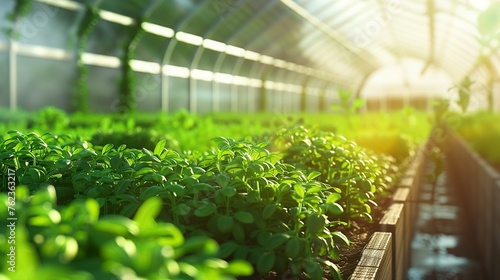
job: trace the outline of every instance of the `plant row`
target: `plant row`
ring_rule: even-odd
[[[498,148],[498,139],[500,139],[500,124],[499,126],[500,116],[498,115],[486,112],[480,112],[475,114],[461,117],[455,122],[449,125],[456,130],[470,145],[476,151],[489,162],[493,165],[498,168],[500,167],[500,149]]]
[[[31,194],[47,183],[55,186],[58,202],[65,207],[95,201],[102,218],[109,217],[123,221],[111,226],[117,233],[142,211],[141,205],[158,203],[157,220],[163,223],[172,223],[188,238],[200,237],[213,239],[221,245],[216,257],[227,260],[245,260],[251,263],[258,273],[265,274],[272,270],[280,274],[288,271],[295,275],[305,274],[312,279],[321,279],[327,266],[335,279],[341,279],[340,271],[333,261],[339,258],[339,246],[349,246],[349,241],[341,231],[342,227],[349,227],[351,220],[360,218],[371,219],[371,207],[376,204],[376,195],[387,191],[396,170],[390,158],[373,154],[340,136],[298,126],[280,130],[268,137],[266,143],[255,143],[219,137],[213,139],[214,147],[200,154],[183,155],[166,148],[166,140],[159,141],[153,150],[128,148],[124,145],[115,148],[112,144],[96,146],[68,135],[26,134],[11,130],[0,145],[1,170],[15,169],[19,185],[26,185]],[[155,269],[140,270],[136,267],[125,266],[138,275],[157,273]],[[72,226],[58,227],[55,235],[64,233],[57,230],[72,230]],[[129,236],[124,229],[121,236],[126,240]],[[42,209],[50,219],[50,209]],[[31,241],[36,243],[37,239],[33,235]],[[88,247],[81,246],[84,254]]]
[[[267,133],[299,123],[309,127],[314,126],[323,131],[328,131],[343,135],[376,152],[389,154],[400,160],[409,156],[409,152],[425,139],[430,129],[430,123],[427,115],[409,108],[400,112],[384,113],[373,113],[347,116],[336,114],[301,114],[292,116],[266,113],[252,114],[234,114],[215,113],[203,116],[192,114],[182,110],[171,114],[146,114],[125,116],[113,115],[99,115],[79,114],[69,115],[58,109],[52,107],[48,107],[36,113],[0,111],[0,131],[2,135],[13,127],[22,132],[37,131],[41,134],[48,132],[59,134],[63,133],[80,136],[85,140],[97,145],[113,144],[117,147],[124,143],[130,148],[145,148],[153,150],[157,142],[163,139],[167,139],[167,148],[183,153],[188,150],[203,152],[211,147],[210,139],[220,135],[238,139]]]
[[[0,235],[7,242],[2,242],[0,246],[4,271],[0,273],[0,278],[13,279],[235,279],[235,276],[252,275],[253,267],[246,261],[236,260],[229,263],[217,257],[218,245],[213,239],[201,236],[185,239],[181,231],[174,224],[154,221],[162,209],[162,200],[156,197],[146,200],[137,211],[132,218],[116,215],[100,215],[100,207],[95,199],[76,200],[62,207],[56,206],[56,190],[52,185],[40,187],[32,196],[27,187],[19,186],[15,191],[15,202],[5,193],[0,193],[0,218],[7,221],[9,211],[15,211],[17,219],[15,223],[11,223],[8,234]]]

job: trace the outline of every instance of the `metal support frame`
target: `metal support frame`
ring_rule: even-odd
[[[196,112],[197,110],[196,94],[197,84],[195,79],[190,79],[190,87],[189,91],[190,101],[190,112]],[[201,44],[197,49],[193,56],[190,68],[191,70],[196,69],[202,56],[205,49]],[[224,21],[222,16],[217,23],[213,25],[203,34],[202,38],[208,38],[220,25]],[[245,0],[238,0],[236,4],[235,3],[236,8],[230,10],[228,14],[225,17],[229,16],[241,8],[242,4]]]
[[[239,28],[226,39],[226,43],[230,43],[235,38],[252,23],[274,6],[278,3],[277,0],[273,0],[266,3],[266,5],[261,8],[258,12],[253,15]],[[214,80],[213,83],[213,90],[212,111],[220,111],[220,106],[219,83]],[[220,70],[227,55],[226,53],[220,53],[217,58],[214,68],[214,72],[218,72]],[[233,68],[233,73],[238,72],[243,63],[244,63],[244,59],[239,58]],[[248,92],[248,99],[250,95],[250,92]],[[235,89],[232,87],[231,92]],[[252,87],[248,87],[249,91]],[[238,71],[235,71],[236,68]]]
[[[332,29],[322,21],[315,17],[313,18],[316,20],[312,21],[303,15],[298,13],[294,10],[291,10],[296,14],[313,25],[321,32],[332,39],[337,42],[341,45],[345,46],[347,50],[348,50],[361,59],[365,61],[369,65],[377,69],[377,65],[374,65],[372,61],[371,61],[363,55],[363,52],[356,52],[350,42],[346,39],[340,34]],[[280,0],[287,8],[291,8],[285,2],[295,3],[290,0]],[[332,5],[328,2],[325,2],[325,5]],[[300,6],[296,2],[295,5]],[[312,15],[309,12],[307,13]]]
[[[160,62],[161,69],[160,73],[161,105],[161,110],[164,112],[168,112],[169,100],[169,85],[168,81],[169,77],[163,74],[163,66],[167,64],[170,60],[176,45],[178,41],[175,36],[167,40],[163,52],[164,54]],[[184,27],[187,23],[194,15],[197,11],[205,7],[211,0],[205,0],[202,4],[198,5],[194,5],[190,11],[182,18],[174,28],[174,32],[177,32]],[[191,76],[188,78],[191,79]]]
[[[427,59],[427,63],[426,64],[420,73],[424,74],[426,70],[430,67],[430,65],[434,63],[435,59],[435,13],[435,9],[434,0],[427,0],[427,16],[429,20],[429,55]]]
[[[17,93],[18,95],[17,88],[17,53],[16,55],[17,49],[17,42],[12,38],[10,38],[9,53],[9,107],[11,111],[16,111],[18,106]]]

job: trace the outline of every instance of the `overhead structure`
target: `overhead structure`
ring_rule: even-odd
[[[173,111],[184,108],[201,113],[215,111],[267,111],[290,112],[302,110],[316,111],[334,102],[338,88],[351,90],[358,97],[379,70],[400,65],[402,73],[412,67],[422,76],[437,68],[449,77],[450,87],[468,76],[480,82],[493,101],[498,94],[500,71],[500,7],[492,0],[343,0],[335,1],[313,0],[130,0],[34,0],[26,1],[4,0],[0,6],[0,23],[11,28],[11,34],[0,34],[0,62],[5,66],[0,77],[0,91],[7,93],[0,96],[0,106],[30,110],[53,104],[68,109],[75,80],[74,67],[76,63],[75,43],[78,39],[78,26],[85,22],[86,11],[91,8],[98,12],[98,23],[92,30],[80,62],[89,68],[88,80],[89,96],[92,111],[113,112],[121,99],[116,81],[128,77],[123,66],[128,64],[133,72],[130,85],[135,92],[134,103],[140,111]],[[6,15],[14,13],[22,3],[31,3],[31,11],[9,23]],[[51,82],[63,87],[44,85],[50,81],[36,77],[48,68],[53,69]],[[36,88],[40,99],[30,97]],[[133,48],[123,48],[134,39]],[[435,89],[427,88],[435,94],[445,94]],[[28,84],[21,82],[27,78],[34,80]],[[407,64],[410,59],[419,63]],[[409,91],[402,87],[401,94]]]

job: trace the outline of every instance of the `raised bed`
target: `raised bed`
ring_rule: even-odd
[[[456,178],[456,182],[465,198],[472,225],[476,233],[476,241],[487,279],[500,279],[500,269],[497,264],[500,256],[500,173],[489,164],[462,139],[455,134],[450,133],[448,140],[447,160],[452,169],[452,174]]]
[[[397,280],[406,279],[411,257],[411,241],[413,237],[414,229],[414,222],[417,212],[418,195],[424,172],[425,148],[428,145],[424,145],[419,151],[410,164],[404,176],[400,181],[397,189],[392,198],[393,202],[380,221],[380,231],[374,233],[369,243],[363,251],[361,259],[350,279]]]
[[[393,279],[393,266],[392,259],[393,261],[392,234],[387,232],[375,232],[372,236],[369,242],[363,251],[361,258],[350,279],[358,279],[362,280],[377,279]]]

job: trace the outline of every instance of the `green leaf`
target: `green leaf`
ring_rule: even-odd
[[[144,181],[153,181],[157,183],[161,183],[166,180],[165,177],[157,173],[146,174],[142,179]]]
[[[130,234],[135,235],[139,233],[139,229],[138,224],[134,221],[122,216],[118,215],[108,215],[102,217],[93,225],[93,229],[94,229],[100,232],[104,232],[110,234],[114,236],[126,236]]]
[[[161,187],[157,186],[151,186],[142,191],[142,192],[139,196],[139,197],[141,200],[145,200],[156,196],[164,191]]]
[[[234,253],[239,246],[236,242],[231,240],[223,243],[220,245],[219,250],[217,253],[217,257],[224,259],[226,259]]]
[[[304,198],[305,197],[305,193],[304,188],[300,185],[294,185],[295,194],[300,198]]]
[[[107,144],[103,147],[102,152],[103,156],[105,154],[113,148],[115,146],[112,144]]]
[[[141,229],[141,237],[155,237],[155,242],[160,246],[171,246],[176,247],[182,245],[184,242],[184,237],[182,233],[179,228],[172,224],[168,223],[157,223],[156,225],[149,227]]]
[[[323,278],[323,269],[320,263],[315,259],[311,257],[308,257],[304,262],[304,268],[307,274],[310,278],[312,280],[322,280]]]
[[[39,189],[33,197],[31,201],[32,205],[41,205],[47,202],[48,202],[52,205],[56,204],[57,197],[56,190],[53,185],[49,185]]]
[[[217,228],[223,233],[227,233],[231,231],[234,223],[234,221],[233,217],[224,215],[225,216],[220,216],[217,221]]]
[[[253,223],[254,219],[253,215],[251,213],[243,211],[239,211],[233,215],[234,217],[235,218],[242,223],[249,224]]]
[[[61,216],[59,212],[53,209],[49,209],[51,210],[46,211],[42,214],[29,218],[28,223],[30,226],[47,227],[48,227],[59,224],[61,220]]]
[[[172,209],[175,214],[183,216],[188,215],[191,209],[192,208],[187,205],[183,203],[181,203],[177,205]]]
[[[330,214],[334,216],[338,216],[342,214],[344,211],[344,210],[341,205],[340,205],[337,203],[333,203],[331,204],[327,204],[327,209]]]
[[[116,155],[112,157],[110,161],[111,168],[115,169],[119,169],[120,168],[122,164],[122,160],[120,156],[118,155]]]
[[[235,188],[233,187],[222,187],[224,188],[220,189],[221,194],[227,197],[233,197],[236,193],[237,192]]]
[[[120,194],[115,196],[120,199],[118,200],[121,202],[123,202],[138,203],[140,202],[137,198],[129,194]]]
[[[215,213],[217,208],[215,204],[211,203],[205,203],[200,207],[195,210],[194,215],[198,217],[206,217],[211,215]]]
[[[301,242],[299,238],[297,237],[291,237],[287,242],[286,244],[285,251],[286,256],[292,259],[293,259],[299,255],[300,251],[300,244]]]
[[[91,223],[93,223],[97,221],[99,217],[99,212],[100,210],[99,205],[96,200],[92,199],[87,199],[85,202],[85,209],[87,212],[88,221]]]
[[[274,203],[273,203],[265,206],[262,212],[262,215],[264,219],[269,219],[275,212],[277,208],[277,205]]]
[[[234,260],[230,262],[228,266],[225,270],[228,273],[234,276],[251,276],[254,272],[252,265],[246,261],[242,260]]]
[[[276,259],[276,257],[274,253],[268,252],[267,253],[261,254],[258,260],[257,261],[257,271],[261,274],[265,274],[269,272],[274,266]]]
[[[55,168],[59,170],[60,169],[65,169],[65,168],[70,166],[71,165],[71,161],[68,159],[59,159],[55,164]]]
[[[308,187],[306,193],[309,194],[316,194],[320,193],[324,190],[323,187],[319,186],[311,186],[313,187]]]
[[[149,167],[144,167],[142,168],[135,173],[135,177],[137,178],[144,175],[150,174],[156,172],[153,168]]]
[[[238,242],[243,244],[245,241],[245,231],[243,227],[240,223],[234,223],[233,226],[232,230],[232,234],[235,240]]]
[[[154,220],[158,215],[160,212],[162,208],[163,203],[161,199],[157,197],[150,197],[140,206],[135,215],[133,219],[135,221],[139,224],[140,227],[146,226],[154,222]]]
[[[264,248],[267,250],[273,250],[284,244],[289,238],[290,240],[290,235],[283,233],[280,233],[272,235],[266,241],[264,245]]]
[[[164,139],[160,141],[156,144],[153,154],[159,156],[163,153],[163,150],[167,142],[166,139]]]
[[[191,185],[188,189],[188,190],[190,193],[197,193],[201,191],[207,191],[213,189],[213,186],[210,185],[206,183],[198,183]]]
[[[122,194],[126,193],[126,191],[133,181],[128,179],[124,179],[126,180],[120,180],[114,190],[114,193],[118,195],[118,194]]]
[[[171,184],[173,185],[168,185],[165,187],[167,191],[174,193],[177,197],[181,197],[185,195],[186,191],[187,193],[186,187],[183,186],[178,184]]]
[[[59,262],[64,264],[68,263],[76,257],[78,250],[78,244],[76,240],[72,237],[61,235],[57,235],[57,236],[50,238],[45,242],[43,244],[41,249],[42,255],[46,257],[51,258],[57,257]]]
[[[341,277],[340,269],[333,263],[327,260],[320,260],[321,262],[322,263],[328,267],[330,271],[330,273],[333,278],[333,280],[342,280],[342,275]]]
[[[324,227],[325,227],[326,221],[325,217],[323,215],[313,214],[309,216],[308,216],[306,220],[306,226],[309,232],[314,233],[312,234],[317,234],[323,231]]]
[[[335,241],[340,243],[346,246],[350,246],[350,242],[348,238],[341,232],[335,231],[337,232],[332,232],[331,234]]]
[[[326,203],[334,203],[341,199],[342,198],[341,194],[337,193],[331,193],[327,198]]]
[[[124,206],[122,210],[120,211],[120,215],[127,217],[132,217],[132,215],[136,212],[140,205],[140,202],[138,201],[136,202],[132,202]]]
[[[216,181],[220,186],[224,188],[224,187],[228,186],[230,181],[229,177],[225,174],[218,174],[216,177]]]
[[[315,171],[313,171],[307,175],[307,179],[310,180],[312,180],[320,176],[321,176],[321,172]]]
[[[250,250],[249,250],[248,246],[241,245],[240,247],[239,245],[234,254],[234,259],[247,259],[248,255]]]

